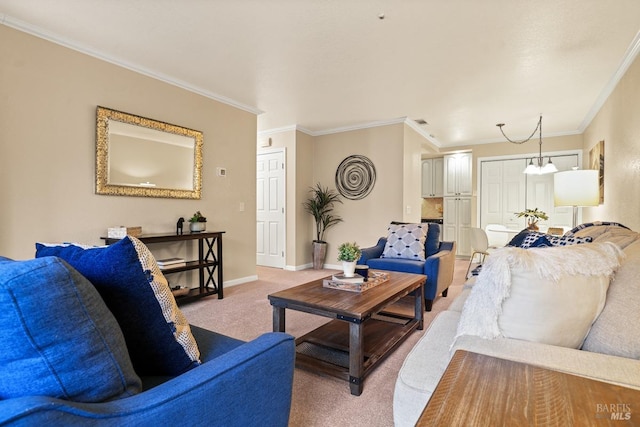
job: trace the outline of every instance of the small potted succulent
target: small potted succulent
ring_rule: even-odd
[[[338,261],[343,261],[343,269],[345,277],[353,277],[354,275],[357,260],[361,257],[361,251],[358,245],[354,242],[345,242],[340,245],[338,249]]]
[[[206,226],[207,218],[202,215],[200,211],[197,211],[189,220],[190,231],[193,232],[201,232],[206,230]]]
[[[526,209],[523,211],[515,214],[518,218],[525,217],[527,220],[527,228],[531,230],[537,230],[539,229],[537,224],[539,220],[549,220],[548,216],[545,212],[538,210],[538,208],[533,209]]]

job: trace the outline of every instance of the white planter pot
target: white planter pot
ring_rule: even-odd
[[[343,270],[345,277],[353,277],[355,272],[356,262],[357,261],[350,261],[352,262],[347,261],[343,261]]]
[[[193,232],[202,232],[206,230],[206,222],[191,222],[189,223],[190,231]]]

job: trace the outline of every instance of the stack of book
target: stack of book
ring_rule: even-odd
[[[168,258],[166,259],[161,259],[156,261],[158,265],[161,270],[175,268],[187,265],[185,259],[181,258]]]

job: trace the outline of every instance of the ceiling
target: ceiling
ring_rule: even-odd
[[[94,0],[0,0],[0,22],[258,114],[258,130],[265,131],[294,127],[315,135],[397,121],[424,119],[428,124],[414,126],[439,147],[505,141],[494,124],[506,123],[504,130],[511,139],[530,135],[541,113],[544,118],[544,136],[581,133],[640,49],[640,0],[446,0],[140,0],[116,1]]]

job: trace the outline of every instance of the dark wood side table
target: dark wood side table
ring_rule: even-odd
[[[222,236],[225,231],[218,231],[186,233],[178,235],[173,233],[145,234],[136,237],[146,245],[158,243],[174,242],[196,240],[198,244],[198,259],[189,261],[183,266],[163,270],[163,275],[192,270],[199,270],[199,287],[190,290],[189,294],[176,297],[177,304],[186,303],[204,297],[217,294],[219,299],[223,299],[223,259]],[[107,245],[119,242],[119,238],[100,237]],[[217,270],[217,281],[215,274]]]
[[[423,328],[424,292],[425,275],[389,272],[389,281],[360,293],[322,287],[322,279],[274,293],[267,296],[273,308],[273,331],[285,332],[285,309],[295,310],[335,319],[297,339],[296,367],[333,376],[349,382],[351,394],[359,396],[362,392],[364,378],[414,330]],[[410,315],[397,315],[394,307],[404,312],[409,311]]]
[[[421,426],[569,426],[640,425],[640,390],[632,389],[540,367],[465,351],[459,349],[454,355],[416,425]]]

